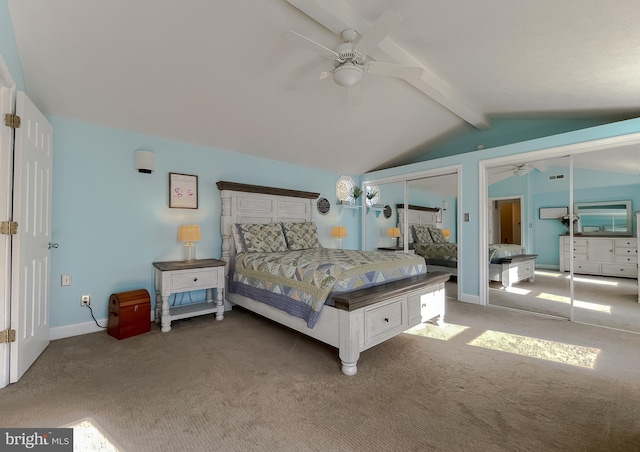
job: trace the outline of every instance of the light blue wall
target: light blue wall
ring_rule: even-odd
[[[17,48],[13,26],[10,15],[7,0],[0,0],[0,54],[10,71],[18,90],[24,91],[24,82],[22,68]]]
[[[220,230],[221,202],[216,182],[221,180],[320,192],[335,204],[335,184],[340,174],[245,155],[57,118],[50,118],[54,132],[53,205],[52,239],[60,245],[52,254],[52,291],[51,326],[55,327],[91,321],[88,310],[80,306],[80,294],[91,294],[93,308],[97,318],[106,319],[108,297],[113,293],[141,288],[153,293],[152,261],[182,260],[182,245],[177,242],[178,225],[196,223],[201,227],[203,240],[197,244],[198,258],[219,258],[221,254],[221,237]],[[168,208],[168,176],[169,172],[198,175],[199,206],[197,210]],[[316,215],[321,242],[330,248],[336,245],[330,237],[330,227],[337,224],[346,225],[351,233],[345,241],[345,248],[359,248],[359,219],[347,212],[341,213],[334,204],[328,216]],[[151,175],[138,173],[134,167],[134,151],[140,147],[155,152],[156,171]],[[60,274],[72,274],[72,286],[61,287]]]
[[[540,150],[616,136],[634,133],[640,133],[640,119],[632,119],[614,123],[507,145],[408,165],[367,173],[367,180],[374,180],[447,167],[460,164],[461,168],[460,174],[462,187],[459,200],[461,212],[470,214],[470,221],[458,225],[459,243],[464,243],[460,248],[460,260],[461,270],[459,280],[463,296],[476,297],[480,294],[479,262],[480,258],[479,215],[479,206],[486,200],[480,199],[479,170],[479,163],[483,160]]]

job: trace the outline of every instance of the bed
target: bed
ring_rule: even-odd
[[[437,271],[449,271],[453,276],[457,276],[458,244],[450,242],[446,239],[435,221],[436,216],[430,213],[439,209],[409,205],[408,212],[408,226],[409,245],[416,253],[424,258],[427,265],[428,272]],[[513,244],[491,244],[488,251],[489,259],[489,280],[499,282],[505,287],[509,287],[514,284],[523,281],[534,282],[536,254],[527,254],[524,246]],[[403,211],[404,205],[398,205],[399,227],[403,230],[404,215]]]
[[[222,235],[222,258],[227,264],[225,268],[226,281],[225,300],[229,307],[239,306],[337,348],[344,375],[356,375],[360,353],[422,322],[430,321],[443,322],[445,313],[445,298],[444,285],[451,274],[444,272],[426,274],[421,262],[404,253],[358,252],[349,256],[340,250],[313,247],[312,252],[330,261],[311,267],[305,246],[297,246],[308,238],[297,241],[304,234],[289,234],[293,231],[308,231],[312,222],[315,202],[320,193],[307,192],[222,181],[217,183],[222,199],[221,231]],[[397,269],[373,270],[368,260],[377,261],[377,257],[382,257],[388,265],[390,259],[405,259]],[[306,304],[301,308],[283,307],[287,297]],[[359,259],[365,264],[363,276],[358,277],[353,269]],[[286,234],[286,249],[282,248],[278,230],[278,224]],[[261,279],[266,271],[274,273],[275,277]],[[249,280],[259,281],[256,286],[248,286]],[[381,277],[385,271],[392,276]],[[294,269],[293,263],[303,265]]]

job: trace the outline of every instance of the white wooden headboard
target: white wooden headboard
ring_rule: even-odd
[[[408,243],[413,243],[414,239],[411,230],[411,225],[426,225],[434,228],[438,228],[442,225],[436,222],[436,218],[440,213],[440,208],[426,207],[412,205],[408,205],[408,218],[407,222],[409,227],[408,232]],[[403,243],[404,225],[404,204],[397,204],[398,220],[398,226],[400,229],[401,234],[400,243]]]
[[[260,186],[222,181],[218,181],[217,186],[221,193],[222,205],[221,227],[222,239],[222,260],[227,261],[226,274],[230,265],[235,263],[236,249],[232,231],[232,225],[240,223],[304,222],[313,220],[315,200],[319,197],[319,193]]]

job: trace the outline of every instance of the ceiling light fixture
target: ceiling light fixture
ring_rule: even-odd
[[[359,66],[350,62],[345,62],[339,66],[334,69],[333,74],[333,79],[335,83],[344,87],[351,87],[356,85],[360,83],[363,78],[363,74],[364,70]]]

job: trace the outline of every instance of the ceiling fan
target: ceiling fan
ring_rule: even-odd
[[[511,165],[507,167],[501,167],[492,169],[491,173],[496,175],[499,174],[510,175],[506,177],[508,177],[512,174],[518,176],[523,176],[529,173],[534,170],[538,169],[537,167],[531,164],[527,163],[520,164]]]
[[[332,76],[335,83],[348,89],[351,103],[357,106],[361,101],[360,83],[367,73],[396,77],[409,80],[421,77],[424,72],[424,68],[381,62],[373,61],[368,54],[396,27],[402,22],[402,18],[396,11],[386,10],[371,26],[367,32],[358,38],[358,33],[352,29],[346,29],[342,31],[341,36],[344,42],[333,50],[315,41],[292,30],[288,30],[283,34],[286,38],[330,60],[333,64],[333,68],[320,74],[320,79]]]
[[[521,164],[517,165],[514,165],[512,170],[514,175],[521,176],[525,175],[534,170],[535,168],[532,166],[528,164]]]

